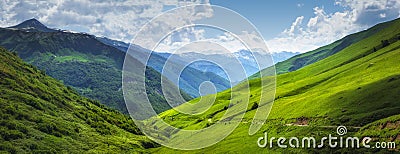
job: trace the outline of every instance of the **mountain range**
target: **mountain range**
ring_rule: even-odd
[[[230,81],[235,85],[241,81],[267,67],[269,63],[262,61],[257,62],[256,57],[260,59],[270,59],[272,55],[274,63],[280,62],[300,53],[297,52],[286,52],[286,51],[269,54],[270,53],[251,52],[247,50],[241,50],[230,54],[226,54],[222,53],[218,54],[204,54],[196,52],[189,52],[177,54],[164,53],[160,53],[163,57],[168,58],[172,58],[176,61],[180,63],[187,64],[198,59],[205,59],[202,61],[196,61],[188,66],[205,72],[211,72],[216,74]],[[245,76],[241,75],[239,70],[244,70]],[[227,72],[230,73],[228,78]]]
[[[143,48],[137,45],[131,44],[102,37],[97,37],[97,39],[105,44],[115,47],[121,51],[125,52],[129,49],[137,52],[134,54],[152,53],[150,57],[146,64],[154,69],[160,73],[161,73],[176,85],[188,94],[193,97],[200,97],[199,87],[203,81],[209,81],[214,83],[217,91],[221,91],[227,89],[231,87],[230,82],[226,79],[218,75],[213,72],[204,71],[193,67],[187,67],[183,64],[178,61],[174,61],[168,60],[168,57],[163,56],[162,53],[154,52]],[[181,72],[178,70],[173,70],[169,69],[164,71],[168,72],[163,72],[163,69],[167,61],[173,68],[186,68]],[[179,81],[176,81],[177,76],[179,76]]]
[[[7,49],[15,52],[25,61],[43,70],[49,75],[72,87],[81,94],[88,97],[99,101],[108,106],[119,110],[124,113],[128,113],[124,101],[121,88],[122,84],[121,73],[123,62],[125,57],[125,53],[98,40],[95,36],[82,33],[73,33],[57,30],[52,30],[48,28],[35,19],[31,19],[20,24],[9,28],[0,28],[0,45]],[[162,94],[161,85],[161,74],[148,66],[146,73],[147,83],[147,93],[156,111],[161,112],[170,108]],[[184,99],[185,97],[188,101],[191,97],[182,92]]]
[[[174,59],[168,61],[174,65],[186,65],[190,63],[187,70],[183,71],[181,75],[183,80],[179,83],[180,87],[194,97],[200,96],[197,87],[202,83],[200,82],[193,84],[193,81],[205,81],[204,77],[198,76],[204,79],[197,80],[197,77],[189,74],[188,72],[193,72],[193,74],[203,74],[199,72],[207,72],[209,78],[215,81],[220,80],[221,85],[217,84],[217,91],[225,90],[230,87],[229,81],[234,85],[257,72],[265,68],[266,67],[259,68],[259,65],[264,66],[255,62],[255,57],[260,57],[260,59],[272,57],[274,63],[280,62],[299,54],[299,52],[290,52],[286,51],[278,52],[274,52],[270,54],[264,54],[257,52],[251,52],[247,50],[242,50],[229,54],[205,54],[197,52],[189,52],[174,54],[166,52],[156,52],[145,49],[133,44],[130,47],[130,44],[120,41],[113,40],[103,37],[96,38],[104,43],[126,52],[129,47],[142,52],[151,52],[152,54],[148,62],[148,65],[154,68],[161,73],[164,65],[168,58]],[[241,69],[245,69],[246,77],[234,73]],[[190,62],[199,59],[209,60],[207,61],[200,61],[193,63]],[[228,77],[225,71],[233,72],[229,78]],[[215,64],[208,61],[211,61],[218,62],[219,67]],[[185,76],[191,76],[191,79],[186,79]],[[219,75],[217,77],[213,74]],[[192,80],[189,83],[188,80]],[[173,78],[168,76],[167,76],[169,78]],[[220,79],[221,77],[225,79]]]
[[[78,95],[82,94],[91,97],[94,91],[103,92],[107,90],[119,92],[120,82],[120,74],[124,54],[122,45],[111,40],[107,43],[99,37],[78,33],[69,33],[62,31],[47,32],[34,30],[29,22],[19,25],[30,25],[25,27],[0,28],[0,44],[13,52],[0,48],[0,94],[0,130],[0,151],[12,153],[54,153],[58,152],[73,153],[147,153],[227,153],[231,152],[240,153],[395,153],[400,151],[400,68],[400,19],[396,19],[347,36],[326,46],[296,56],[276,64],[277,76],[268,74],[274,67],[269,67],[249,77],[249,81],[240,83],[219,93],[203,96],[193,99],[187,96],[188,101],[177,108],[184,108],[200,101],[211,104],[205,111],[195,115],[181,113],[174,109],[159,108],[159,117],[172,126],[185,130],[196,130],[206,128],[227,121],[236,120],[238,127],[229,135],[215,145],[193,151],[183,151],[158,145],[143,135],[130,118],[107,106],[118,108],[104,101],[105,107],[97,101]],[[329,135],[337,135],[337,126],[347,126],[347,131],[344,137],[355,136],[360,138],[371,137],[371,144],[378,142],[392,142],[398,144],[394,149],[364,148],[330,148],[326,146],[321,148],[280,148],[274,143],[273,147],[259,148],[256,140],[268,133],[268,137],[315,137],[317,141]],[[156,66],[165,63],[165,55],[157,52],[153,64],[154,68],[148,67],[146,74],[147,93],[154,96],[152,105],[162,104],[167,105],[159,90],[161,74]],[[266,94],[261,90],[271,86],[276,84],[276,92],[271,99],[274,103],[267,119],[258,132],[249,136],[249,128],[255,123],[262,121],[264,117],[254,118],[259,108],[269,107],[261,100]],[[162,139],[177,138],[180,145],[193,144],[175,135],[180,131],[168,131],[169,127],[164,127],[158,123],[150,121],[148,126],[157,130],[165,130],[168,134],[150,134]],[[225,115],[231,109],[238,109],[235,105],[245,103],[242,118],[239,114]],[[190,134],[203,140],[210,139],[200,133]],[[222,135],[226,130],[219,130],[212,135]],[[112,97],[108,92],[97,97],[105,96]],[[191,66],[197,73],[204,72]],[[141,52],[150,52],[135,46]],[[201,110],[204,108],[195,108],[192,110]],[[270,83],[265,86],[260,83]],[[178,60],[175,65],[180,65]]]

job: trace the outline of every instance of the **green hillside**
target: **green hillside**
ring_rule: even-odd
[[[131,119],[115,110],[106,107],[95,101],[79,96],[75,91],[68,87],[66,87],[60,82],[46,75],[43,71],[39,71],[36,67],[25,63],[13,53],[7,51],[3,48],[0,48],[0,118],[0,153],[6,152],[13,153],[76,153],[91,152],[95,153],[102,152],[108,153],[135,152],[144,152],[145,148],[149,148],[158,146],[142,135]]]
[[[211,153],[216,152],[221,153],[230,151],[241,152],[303,152],[307,151],[322,152],[345,152],[357,150],[357,152],[375,152],[380,149],[331,149],[327,148],[319,149],[292,149],[266,148],[262,149],[257,146],[257,138],[263,136],[263,132],[268,132],[268,135],[290,137],[315,136],[316,138],[336,133],[336,126],[343,125],[348,127],[348,135],[372,134],[378,122],[374,121],[400,114],[400,67],[399,63],[400,55],[400,18],[393,21],[378,25],[369,30],[377,30],[373,33],[363,32],[367,34],[364,38],[349,45],[338,52],[312,64],[306,66],[296,71],[278,75],[275,102],[267,121],[258,133],[252,136],[248,135],[249,126],[255,112],[252,104],[259,101],[260,88],[256,86],[261,80],[269,81],[270,77],[259,78],[250,81],[251,90],[248,108],[245,115],[238,128],[230,135],[222,141],[210,147],[192,152],[199,153]],[[203,114],[192,116],[178,113],[172,109],[161,114],[162,118],[174,126],[185,129],[199,129],[207,127],[218,121],[223,121],[222,116],[229,105],[229,100],[239,99],[244,96],[235,97],[235,93],[231,94],[229,90],[217,94],[217,102]],[[399,144],[399,129],[397,125],[391,128],[391,132],[375,132],[372,137],[383,136],[387,139],[394,140]],[[162,147],[153,150],[157,152],[178,152],[168,148]],[[232,89],[239,92],[246,91],[242,83]],[[196,103],[199,99],[195,99],[188,103]],[[399,151],[399,145],[395,151]],[[381,152],[387,152],[384,148]],[[173,134],[168,134],[173,138]]]
[[[48,75],[61,81],[66,85],[73,87],[80,94],[99,101],[107,106],[114,108],[124,113],[128,113],[125,104],[121,88],[122,86],[122,75],[121,71],[125,53],[113,47],[104,44],[91,35],[79,33],[72,33],[60,31],[43,32],[39,30],[45,25],[41,25],[36,31],[31,30],[29,31],[12,28],[0,28],[0,45],[11,51],[15,51],[23,60],[45,71]],[[146,73],[147,93],[150,97],[149,98],[157,112],[162,112],[170,108],[162,94],[161,87],[161,74],[149,67]],[[41,22],[32,19],[25,22],[33,22],[37,24]],[[188,101],[191,97],[182,93]]]
[[[308,52],[294,56],[282,62],[278,62],[275,66],[276,72],[277,74],[281,74],[298,70],[308,65],[312,64],[328,57],[352,45],[353,44],[358,42],[373,35],[390,25],[390,23],[382,23],[363,31],[353,34],[347,36],[330,44]],[[259,77],[259,73],[257,73],[248,78],[253,79]],[[271,69],[270,67],[265,69]]]

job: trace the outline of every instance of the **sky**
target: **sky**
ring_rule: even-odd
[[[282,32],[286,29],[293,23],[296,18],[300,16],[304,16],[308,18],[312,17],[314,14],[313,7],[324,7],[326,11],[332,12],[339,11],[343,11],[343,8],[338,6],[339,5],[334,5],[335,1],[331,1],[323,0],[319,1],[311,0],[277,0],[273,2],[264,0],[252,0],[251,3],[246,2],[246,0],[236,0],[235,3],[229,3],[229,0],[211,0],[211,4],[223,6],[238,12],[257,26],[257,27],[262,33],[265,39],[271,39]],[[246,3],[246,5],[242,4]]]
[[[233,10],[250,21],[260,33],[264,39],[270,52],[288,51],[293,52],[306,52],[328,44],[345,36],[368,28],[378,23],[399,18],[400,14],[400,0],[270,0],[210,0],[130,0],[107,1],[101,0],[90,1],[80,0],[74,0],[70,1],[64,0],[47,1],[43,0],[27,0],[23,1],[13,0],[1,0],[0,5],[0,27],[6,27],[15,25],[27,19],[35,18],[49,27],[87,33],[108,38],[130,42],[142,27],[144,25],[165,11],[182,6],[197,4],[208,4],[221,6]],[[171,51],[194,40],[207,40],[225,44],[235,51],[243,49],[225,33],[218,33],[204,32],[204,30],[194,28],[183,31],[184,35],[171,36],[160,45],[160,51]],[[196,20],[200,20],[215,15],[216,11],[211,11],[207,14],[197,15]],[[194,22],[182,19],[173,19],[188,24]],[[251,32],[243,32],[242,35],[250,36]],[[216,36],[206,36],[206,34],[213,34]],[[188,36],[192,39],[184,39]]]

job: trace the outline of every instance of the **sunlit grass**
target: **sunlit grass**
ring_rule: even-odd
[[[238,128],[230,135],[222,141],[213,146],[201,150],[189,152],[202,153],[210,153],[226,151],[245,152],[271,152],[271,149],[258,149],[256,142],[258,137],[265,131],[272,135],[289,136],[321,136],[336,132],[334,126],[343,125],[351,127],[356,126],[363,126],[374,121],[400,113],[400,73],[400,42],[396,39],[400,34],[400,21],[396,20],[387,28],[363,40],[348,47],[332,56],[293,72],[277,75],[277,87],[275,101],[267,122],[258,133],[253,136],[248,135],[250,123],[256,110],[248,110]],[[219,120],[226,111],[224,107],[229,105],[230,99],[236,101],[246,99],[245,95],[253,95],[247,100],[249,109],[251,104],[259,99],[260,87],[253,86],[250,93],[243,92],[239,84],[231,90],[222,91],[216,95],[216,102],[207,111],[200,115],[193,116],[179,113],[173,110],[166,111],[160,115],[166,122],[178,128],[195,130],[207,127],[213,122]],[[300,118],[308,119],[308,127],[285,126],[296,121]],[[374,47],[379,47],[383,40],[392,40],[390,45],[379,49],[375,52],[371,52]],[[165,153],[177,151],[163,147],[154,151]],[[349,134],[363,134],[364,128],[359,132],[355,129],[349,129]],[[387,138],[386,132],[379,131],[377,135]],[[285,149],[272,148],[272,152],[278,152],[285,151]],[[300,152],[308,149],[291,149],[292,152]],[[336,149],[319,149],[320,151],[331,152]],[[254,83],[260,82],[260,78],[249,81]],[[398,127],[388,133],[393,135],[394,131],[399,131]],[[333,126],[333,128],[319,127],[320,126]],[[191,104],[199,100],[192,100]],[[363,32],[360,37],[366,35]]]

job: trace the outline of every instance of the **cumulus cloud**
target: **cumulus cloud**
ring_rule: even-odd
[[[1,14],[0,21],[0,27],[6,27],[14,25],[31,18],[35,18],[42,22],[47,26],[82,32],[87,32],[96,35],[109,37],[115,39],[129,42],[140,28],[151,19],[169,8],[187,5],[200,4],[209,4],[208,0],[196,1],[168,0],[141,0],[131,1],[127,0],[113,1],[103,1],[99,0],[95,1],[75,0],[68,1],[64,0],[46,1],[48,0],[32,0],[22,1],[4,0],[0,2],[0,10]]]
[[[57,0],[53,1],[41,0],[27,0],[23,1],[3,0],[0,3],[0,27],[5,27],[12,26],[30,18],[35,18],[50,27],[89,33],[100,36],[106,36],[110,38],[129,42],[143,26],[151,19],[167,9],[182,6],[194,4],[209,4],[209,0],[197,0],[193,1],[179,0],[141,0],[131,1],[127,0],[113,1],[106,1],[98,0],[94,1],[74,0],[69,1],[65,0]],[[304,16],[300,16],[293,20],[293,23],[278,36],[267,41],[270,51],[274,52],[285,51],[305,52],[330,43],[347,35],[367,28],[378,23],[400,17],[400,0],[336,0],[335,4],[345,8],[343,11],[327,13],[323,7],[315,7],[313,16],[309,18]],[[160,50],[170,51],[188,42],[195,40],[203,40],[207,39],[218,43],[227,44],[229,50],[239,50],[244,48],[242,44],[236,40],[227,37],[227,35],[220,35],[214,38],[204,38],[205,32],[197,29],[188,29],[185,33],[181,33],[171,38],[163,44],[160,45]],[[203,7],[195,7],[182,12],[182,16],[189,16],[192,18],[181,18],[175,15],[171,16],[164,16],[165,19],[159,21],[175,21],[170,23],[154,22],[155,27],[160,27],[147,32],[153,34],[156,38],[175,24],[180,25],[211,16],[213,11]],[[236,35],[247,35],[248,42],[257,43],[257,40],[251,39],[252,33],[246,32]],[[145,38],[152,42],[160,40],[149,40],[153,38]],[[297,6],[302,7],[303,3]]]
[[[354,16],[355,21],[357,24],[368,25],[375,24],[378,22],[386,21],[392,19],[396,18],[399,16],[400,4],[400,0],[340,0],[336,2],[338,3],[336,4],[349,8]]]
[[[400,0],[384,0],[386,1],[378,0],[337,0],[334,4],[344,7],[344,11],[342,11],[331,13],[327,13],[323,7],[314,7],[314,14],[315,15],[306,20],[303,16],[297,17],[290,27],[285,30],[278,36],[272,39],[266,41],[271,52],[287,51],[306,52],[330,43],[352,33],[358,32],[374,25],[378,23],[398,18],[400,14]]]
[[[267,54],[268,50],[263,39],[255,32],[242,31],[241,33],[237,34],[233,34],[229,32],[220,31],[215,29],[202,27],[203,26],[197,27],[192,27],[184,28],[169,35],[162,40],[154,50],[160,52],[174,52],[178,53],[191,52],[200,52],[204,54],[220,54],[228,52],[233,53],[242,50],[250,50],[261,53]],[[215,46],[219,46],[225,48],[225,50],[219,50],[219,48],[212,48]],[[207,43],[196,43],[197,42],[209,42]],[[189,45],[192,43],[196,45]]]
[[[113,1],[106,1],[98,0],[94,1],[76,0],[69,1],[65,0],[45,1],[47,0],[34,0],[20,1],[4,0],[0,2],[0,10],[2,15],[0,17],[0,27],[6,27],[15,25],[27,19],[35,18],[47,26],[80,32],[85,32],[99,36],[105,36],[114,39],[130,42],[140,30],[144,31],[152,37],[141,38],[138,43],[142,46],[151,49],[154,42],[159,42],[161,38],[176,27],[193,24],[195,20],[204,19],[213,15],[213,10],[207,7],[188,7],[185,9],[179,9],[179,12],[172,11],[161,16],[158,16],[167,9],[196,4],[209,4],[209,0],[197,0],[193,1],[181,0],[139,0],[131,1],[127,0]],[[230,51],[234,52],[246,48],[238,39],[234,38],[231,34],[223,32],[217,35],[211,33],[212,37],[205,37],[206,33],[203,28],[191,28],[183,28],[182,30],[167,37],[158,46],[157,51],[167,52],[171,52],[194,41],[206,41],[221,44]],[[264,42],[257,36],[253,33],[244,31],[240,34],[235,34],[247,43],[256,48],[263,48]],[[214,53],[220,51],[209,49],[209,53]],[[145,24],[150,24],[151,29],[146,29]],[[159,17],[150,23],[147,23],[156,16]]]
[[[291,29],[287,29],[282,33],[290,34],[288,35],[293,35],[295,30],[298,29],[298,30],[302,30],[301,25],[304,18],[304,16],[299,16],[301,17],[297,17],[295,21],[296,22],[293,22],[290,28]]]
[[[237,39],[228,32],[216,31],[209,28],[199,27],[188,27],[172,33],[166,37],[160,43],[154,50],[160,52],[174,52],[178,53],[189,52],[199,52],[200,48],[203,54],[207,54],[222,53],[226,51],[236,52],[236,51],[247,48]],[[222,46],[227,50],[218,50],[218,48],[212,48],[215,46]],[[206,46],[205,43],[196,43],[194,42],[208,42]],[[193,43],[195,45],[189,45]]]

